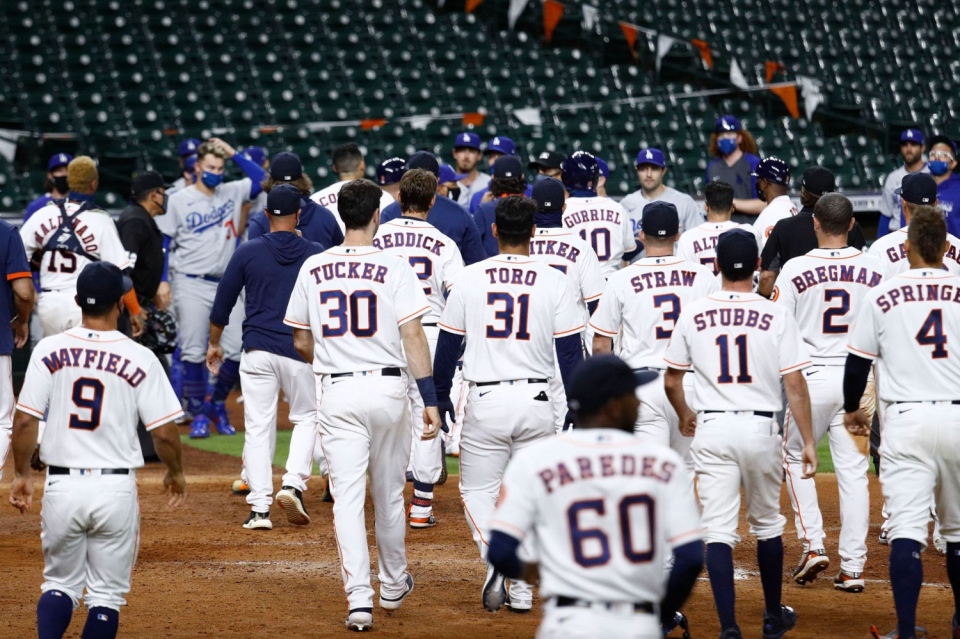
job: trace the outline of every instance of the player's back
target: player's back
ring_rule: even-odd
[[[780,195],[771,200],[761,213],[757,217],[754,223],[755,228],[760,237],[761,244],[765,244],[777,222],[796,215],[798,211],[794,203],[788,195]]]
[[[632,251],[637,247],[629,218],[624,209],[619,203],[609,198],[597,196],[598,197],[571,197],[566,200],[566,206],[562,218],[563,227],[576,233],[592,246],[600,263],[602,273],[608,277],[621,267],[624,253]]]
[[[333,215],[342,232],[345,232],[345,226],[340,216],[338,207],[339,191],[350,181],[338,181],[321,190],[314,193],[309,198],[323,207],[327,208]],[[394,203],[394,199],[385,191],[381,193],[380,209],[381,213],[390,205]]]
[[[535,234],[530,243],[530,258],[542,262],[558,270],[566,275],[573,289],[578,295],[578,302],[586,312],[586,303],[598,299],[603,292],[604,280],[596,254],[588,243],[571,231],[563,228],[537,228]]]
[[[786,263],[778,278],[773,298],[778,304],[782,304],[796,317],[803,339],[808,344],[813,364],[843,365],[847,352],[846,345],[850,327],[868,292],[883,281],[885,265],[875,256],[865,254],[852,246],[835,249],[815,249]]]
[[[752,224],[741,224],[730,220],[723,222],[710,222],[704,223],[683,232],[678,242],[677,249],[677,255],[688,261],[704,265],[711,269],[716,275],[720,272],[716,264],[716,243],[719,237],[723,232],[737,228],[741,228],[757,235],[757,231]],[[758,248],[762,243],[758,235]]]
[[[910,271],[910,266],[905,245],[908,231],[907,226],[879,238],[870,246],[868,253],[880,259],[886,266],[885,273],[886,277],[892,277]],[[943,266],[954,275],[960,275],[960,239],[947,232],[946,242],[947,248],[943,258]]]

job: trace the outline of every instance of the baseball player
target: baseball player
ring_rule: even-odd
[[[496,136],[489,141],[483,153],[489,168],[492,171],[494,165],[499,158],[505,155],[518,156],[517,147],[513,140],[507,137],[501,136]],[[489,189],[489,182],[482,188],[476,190],[471,197],[469,205],[469,213],[474,214],[481,203],[492,200],[492,195],[488,195]],[[523,194],[529,198],[531,192],[529,184]],[[461,143],[463,139],[461,133]]]
[[[457,245],[425,220],[436,198],[437,178],[425,169],[414,169],[405,173],[400,182],[399,202],[404,215],[381,225],[372,245],[387,254],[397,255],[410,263],[421,283],[431,309],[419,319],[430,349],[431,360],[435,353],[439,332],[438,323],[455,276],[465,267]],[[417,435],[422,428],[424,404],[416,383],[408,378],[408,387],[414,432],[413,447],[410,464],[414,479],[414,493],[409,512],[410,528],[427,528],[436,524],[432,504],[434,484],[439,482],[445,461],[440,437],[424,441]]]
[[[188,138],[181,142],[178,150],[179,162],[181,170],[188,168],[188,163],[192,157],[192,161],[195,165],[196,159],[192,156],[196,156],[198,149],[202,143],[201,140],[194,138]],[[183,189],[188,186],[193,182],[185,176],[181,176],[171,184],[170,193]]]
[[[345,231],[345,225],[339,213],[338,204],[339,191],[350,181],[364,178],[366,170],[364,155],[356,143],[346,143],[335,148],[332,159],[334,172],[338,175],[338,181],[331,185],[311,195],[310,199],[331,212],[336,219],[341,231]],[[395,201],[392,196],[381,190],[380,210],[384,209]]]
[[[310,258],[303,264],[286,311],[284,323],[294,328],[294,344],[304,359],[312,359],[316,377],[321,444],[329,466],[335,527],[349,609],[347,627],[357,631],[371,629],[373,597],[364,513],[367,471],[374,505],[379,559],[380,608],[397,610],[415,586],[406,562],[404,501],[405,469],[411,445],[406,376],[415,378],[424,405],[422,439],[436,438],[441,426],[431,369],[429,347],[419,320],[432,310],[414,269],[405,258],[378,250],[372,243],[379,224],[380,188],[368,180],[355,180],[341,188],[338,199],[340,215],[346,226],[345,244]]]
[[[69,193],[69,186],[67,178],[67,168],[70,162],[74,159],[72,155],[65,153],[59,153],[51,156],[48,162],[48,171],[45,186],[46,193],[30,202],[26,207],[23,218],[25,223],[36,211],[50,204],[53,200],[66,198]]]
[[[690,196],[664,184],[663,180],[667,171],[663,153],[659,148],[649,148],[638,152],[635,166],[641,185],[640,189],[624,197],[620,202],[630,217],[634,236],[639,236],[643,210],[647,204],[656,201],[668,202],[676,206],[680,219],[681,233],[697,227],[703,222],[703,214],[694,200]]]
[[[612,199],[599,197],[595,190],[599,174],[599,168],[593,155],[585,151],[577,151],[563,162],[563,183],[569,194],[562,220],[563,227],[576,233],[592,246],[598,258],[603,275],[608,278],[622,266],[625,253],[633,252],[637,247],[629,217],[623,207]]]
[[[546,601],[538,637],[622,637],[660,639],[680,621],[686,630],[685,618],[676,611],[689,594],[702,567],[703,552],[698,508],[679,455],[667,448],[632,436],[638,410],[637,385],[660,380],[656,372],[634,373],[626,363],[611,354],[590,358],[578,366],[571,381],[570,397],[578,429],[554,438],[544,439],[518,452],[505,474],[501,500],[492,518],[488,559],[496,570],[513,579],[539,574],[541,595]],[[526,537],[534,539],[540,566],[523,563],[516,551]],[[663,569],[668,554],[674,558],[669,584]]]
[[[826,193],[816,204],[813,220],[820,248],[785,263],[772,298],[795,317],[812,358],[812,365],[803,372],[809,391],[812,415],[813,440],[817,444],[827,433],[839,488],[841,529],[839,544],[841,559],[840,572],[834,581],[835,589],[861,593],[865,584],[862,575],[867,552],[866,541],[869,526],[868,461],[843,427],[842,405],[843,369],[850,326],[866,295],[883,280],[884,266],[879,259],[847,245],[847,235],[853,224],[853,206],[847,198],[837,193]],[[800,585],[811,582],[830,565],[824,547],[823,519],[818,504],[815,480],[801,479],[803,442],[792,414],[788,409],[784,426],[783,462],[798,536],[803,542],[804,553],[792,578]]]
[[[850,332],[844,380],[844,423],[853,434],[869,435],[870,420],[859,408],[872,364],[876,364],[879,399],[886,407],[883,421],[880,482],[889,509],[890,573],[899,629],[890,635],[905,639],[915,638],[916,608],[923,580],[921,553],[926,547],[930,494],[934,495],[943,535],[947,542],[947,572],[955,597],[960,590],[960,434],[960,394],[956,385],[960,375],[960,361],[951,354],[957,343],[953,337],[960,334],[960,310],[955,301],[960,290],[960,276],[942,269],[947,233],[943,215],[937,209],[925,207],[913,211],[905,243],[910,268],[875,287],[866,296]],[[960,635],[960,605],[955,605],[952,638]]]
[[[293,344],[293,331],[283,323],[284,312],[302,265],[311,256],[322,252],[324,247],[298,236],[295,232],[301,210],[301,191],[292,184],[279,184],[270,189],[266,208],[272,231],[240,246],[234,254],[218,286],[210,318],[210,335],[206,358],[211,373],[217,374],[224,357],[220,340],[241,291],[245,291],[245,318],[243,322],[243,349],[239,369],[244,398],[244,420],[245,432],[242,481],[251,489],[246,498],[252,510],[243,528],[257,530],[272,529],[269,511],[272,500],[272,461],[275,453],[278,393],[281,389],[288,401],[290,421],[294,424],[285,474],[277,500],[291,523],[304,526],[311,521],[301,499],[312,471],[313,453],[317,438],[316,411],[316,391],[311,366],[298,355]],[[322,474],[326,474],[325,464],[321,464]]]
[[[37,443],[38,421],[47,413],[47,426],[39,459],[48,467],[41,509],[44,580],[37,608],[38,636],[42,639],[62,638],[81,599],[89,610],[82,637],[111,639],[117,635],[119,611],[130,588],[132,571],[138,551],[140,524],[136,472],[144,463],[137,435],[138,418],[151,434],[157,453],[168,469],[162,484],[172,492],[169,507],[180,506],[186,497],[179,433],[172,420],[183,411],[155,354],[116,331],[124,294],[133,286],[116,265],[103,261],[88,263],[77,279],[77,299],[83,314],[81,325],[42,340],[32,354],[18,403],[13,438],[16,477],[11,487],[10,502],[23,513],[30,509],[34,492],[30,458]]]
[[[268,175],[270,175],[270,159],[265,148],[258,146],[249,146],[240,151],[243,157],[257,165]],[[245,205],[248,207],[247,219],[249,220],[253,213],[263,211],[266,206],[267,192],[264,188],[258,195]],[[248,237],[244,236],[242,241],[246,241]],[[246,228],[249,230],[249,223]]]
[[[594,332],[593,353],[610,353],[614,347],[614,341],[621,332],[620,355],[634,370],[662,372],[667,368],[663,358],[669,341],[683,312],[695,301],[720,290],[718,279],[709,267],[672,255],[679,231],[679,215],[674,205],[666,202],[652,202],[642,212],[644,223],[640,238],[646,250],[646,256],[615,273],[607,282],[597,310],[589,321]],[[683,436],[679,430],[679,417],[666,398],[662,379],[640,388],[640,398],[644,406],[636,426],[637,432],[677,451],[690,468],[690,490],[693,481],[690,451],[691,438]],[[693,393],[693,375],[686,375],[683,380],[688,392]]]
[[[194,154],[181,158],[181,177],[173,182],[167,192],[170,195],[188,186],[195,184],[197,180],[196,171],[196,165],[197,157],[195,153]]]
[[[472,132],[465,131],[460,133],[455,137],[452,154],[455,162],[456,173],[465,175],[458,182],[458,190],[457,197],[451,198],[464,207],[469,207],[473,196],[488,187],[491,178],[489,174],[480,172],[478,168],[479,161],[482,157],[480,136]]]
[[[479,232],[487,256],[497,255],[498,251],[498,243],[491,230],[495,219],[495,210],[499,200],[510,195],[522,195],[527,192],[527,185],[521,163],[520,158],[514,155],[501,155],[491,167],[492,178],[488,186],[488,190],[493,199],[480,204],[473,213],[474,219]]]
[[[678,242],[676,254],[687,261],[703,264],[719,275],[719,270],[716,264],[716,241],[723,232],[736,228],[741,228],[757,235],[758,247],[763,244],[753,225],[733,222],[731,218],[734,211],[734,188],[720,179],[707,184],[704,188],[705,206],[707,217],[707,222],[683,231]]]
[[[377,167],[376,173],[377,183],[383,191],[392,197],[396,201],[398,197],[399,189],[399,183],[406,169],[406,161],[402,158],[398,157],[394,157],[383,161]]]
[[[528,198],[512,196],[499,201],[493,231],[499,242],[499,254],[463,270],[456,280],[439,322],[441,330],[435,360],[435,376],[438,395],[444,414],[454,412],[449,397],[451,383],[464,336],[463,379],[469,386],[460,445],[460,489],[467,519],[482,558],[486,556],[489,521],[499,495],[504,468],[515,452],[556,432],[548,382],[558,362],[563,381],[582,358],[581,333],[585,317],[567,277],[554,268],[529,256],[537,204]],[[495,612],[505,600],[504,576],[489,568],[483,590],[485,608]],[[511,610],[524,613],[532,608],[532,587],[524,581],[513,581],[509,592]]]
[[[925,142],[923,134],[919,129],[912,128],[903,131],[900,136],[900,153],[904,162],[902,166],[890,172],[884,180],[880,204],[881,216],[878,227],[878,237],[881,237],[900,228],[900,196],[896,192],[901,186],[903,178],[908,174],[918,172],[929,172],[929,168],[923,157]]]
[[[175,271],[172,283],[174,307],[180,328],[180,355],[184,368],[184,392],[188,413],[193,416],[190,437],[208,438],[211,422],[222,436],[236,433],[230,424],[225,402],[227,396],[239,378],[240,330],[243,308],[239,306],[223,341],[226,360],[221,368],[210,402],[205,402],[205,363],[210,313],[218,284],[246,224],[243,205],[260,194],[264,171],[220,139],[212,138],[197,148],[197,182],[175,193],[169,200],[167,214],[157,218],[158,227],[176,246],[171,259],[171,266]],[[231,158],[247,174],[245,179],[223,183],[225,158]]]
[[[778,221],[797,214],[797,209],[788,194],[788,189],[790,178],[790,169],[786,162],[776,157],[771,156],[761,160],[753,174],[756,179],[756,189],[758,198],[766,202],[766,206],[757,217],[754,226],[760,236],[762,243],[766,241]]]
[[[765,602],[762,630],[763,639],[778,639],[796,625],[796,615],[792,608],[781,605],[784,518],[779,514],[782,479],[781,437],[774,414],[782,408],[780,377],[795,421],[803,439],[804,478],[813,477],[819,462],[811,430],[809,398],[802,371],[812,363],[795,320],[786,308],[752,293],[752,279],[759,257],[755,236],[737,228],[721,235],[716,248],[723,289],[683,308],[663,358],[669,367],[665,379],[666,394],[680,418],[681,433],[694,436],[692,450],[706,542],[706,563],[722,632],[721,639],[741,639],[734,611],[734,571],[732,549],[740,540],[737,529],[741,487],[745,495],[750,531],[757,540],[757,555]],[[686,370],[694,374],[694,412],[687,403],[682,381]]]

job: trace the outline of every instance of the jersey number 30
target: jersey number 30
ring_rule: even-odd
[[[624,496],[618,506],[618,517],[624,556],[632,563],[644,563],[653,560],[655,547],[655,511],[653,498],[645,494]],[[610,541],[608,535],[599,528],[582,528],[579,521],[581,513],[592,511],[601,516],[606,515],[606,505],[603,499],[577,501],[568,508],[567,513],[575,562],[586,569],[607,564],[611,560]],[[635,548],[635,535],[634,524],[644,523],[647,529],[645,548]]]
[[[336,337],[345,335],[348,330],[355,336],[359,338],[372,337],[377,331],[378,326],[377,317],[377,296],[372,290],[358,290],[353,292],[348,296],[344,291],[334,290],[320,292],[320,303],[327,307],[330,323],[323,323],[322,328],[323,337]],[[360,310],[364,307],[365,313]]]
[[[79,414],[70,413],[69,428],[93,431],[100,427],[104,385],[100,380],[91,378],[80,378],[74,383],[72,391],[72,401],[78,409],[84,409],[89,411],[89,419],[83,419]]]

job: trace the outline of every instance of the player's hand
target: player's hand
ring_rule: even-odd
[[[224,360],[224,355],[222,347],[218,344],[217,345],[209,344],[206,356],[207,369],[213,374],[218,374],[220,366]]]
[[[573,411],[568,409],[566,413],[562,427],[562,432],[566,432],[574,429],[575,422],[574,417]]]
[[[456,415],[456,411],[452,401],[451,401],[449,397],[439,399],[437,409],[439,413],[442,425],[441,429],[446,433],[450,432],[448,424],[455,424]]]
[[[172,305],[172,290],[169,282],[161,282],[159,285],[153,301],[158,310],[166,310]]]
[[[32,507],[33,485],[32,478],[17,476],[12,483],[9,502],[22,513],[26,513]]]
[[[858,436],[870,436],[870,420],[863,410],[859,409],[853,412],[848,412],[844,414],[844,426],[850,434]]]
[[[489,191],[488,191],[483,194],[483,195],[481,199],[481,203],[491,202],[495,200],[495,196]]]
[[[817,453],[816,446],[811,442],[804,445],[802,453],[802,464],[803,472],[802,477],[806,479],[814,477],[817,471],[819,464],[819,459]]]
[[[207,140],[213,143],[220,147],[226,154],[228,158],[232,158],[236,153],[235,149],[230,145],[221,139],[217,137],[212,137]]]
[[[424,408],[423,414],[424,428],[421,440],[426,441],[435,439],[441,431],[443,424],[437,407],[429,406]]]
[[[12,326],[15,332],[15,347],[19,349],[25,345],[29,338],[29,325],[28,320],[22,321],[18,318],[12,322]]]
[[[682,417],[681,416],[679,427],[681,434],[686,437],[693,437],[696,429],[696,415],[694,412],[690,411]]]
[[[186,481],[185,476],[181,473],[174,475],[168,470],[164,477],[163,482],[165,493],[169,492],[172,496],[168,502],[168,509],[176,509],[185,502],[187,495]]]
[[[31,455],[30,466],[32,470],[39,472],[46,470],[46,464],[40,460],[40,445],[38,444]]]
[[[132,330],[132,335],[135,339],[143,334],[145,327],[145,320],[144,313],[142,312],[139,314],[131,314],[130,318]]]

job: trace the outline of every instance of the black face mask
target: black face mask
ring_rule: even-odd
[[[69,190],[67,176],[54,176],[52,180],[54,187],[54,189],[60,193],[67,193]]]
[[[461,190],[460,188],[452,188],[448,190],[447,197],[452,200],[457,201],[459,198]]]

